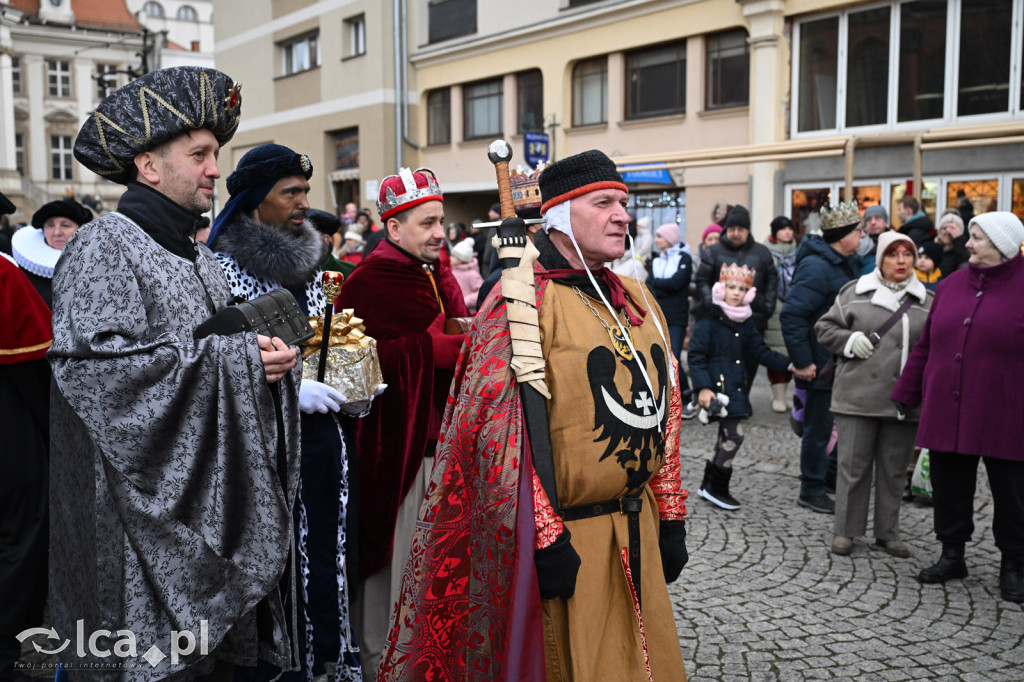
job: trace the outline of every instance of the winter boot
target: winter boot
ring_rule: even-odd
[[[943,583],[951,579],[962,579],[968,575],[965,559],[965,544],[948,544],[944,543],[942,553],[939,559],[935,564],[920,571],[917,579],[922,583]]]
[[[786,398],[787,383],[777,383],[771,384],[772,396],[771,409],[777,413],[785,413],[788,409]]]
[[[721,508],[728,510],[737,510],[740,506],[740,502],[731,496],[729,492],[729,483],[733,472],[732,468],[725,468],[715,465],[711,460],[706,463],[703,481],[698,491],[699,495]]]
[[[1015,561],[1003,554],[1000,572],[1000,589],[1001,597],[1005,600],[1016,603],[1024,602],[1024,562]]]

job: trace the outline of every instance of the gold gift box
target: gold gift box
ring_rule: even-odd
[[[346,309],[333,315],[332,319],[325,373],[323,382],[344,394],[348,400],[353,402],[369,400],[379,384],[383,383],[375,339],[366,335],[362,319],[354,316],[354,309]],[[323,334],[323,318],[311,317],[310,322],[315,332],[314,336],[303,345],[303,378],[316,380]]]

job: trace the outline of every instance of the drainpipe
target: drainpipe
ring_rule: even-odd
[[[394,20],[394,29],[395,93],[396,97],[395,104],[395,136],[396,170],[402,167],[403,160],[402,121],[401,83],[402,77],[402,41],[401,28],[399,19],[401,11],[401,0],[393,0]]]
[[[409,113],[408,90],[408,62],[407,39],[407,7],[406,0],[397,0],[400,7],[400,19],[402,40],[400,41],[401,55],[401,89],[400,98],[402,109],[402,141],[418,151],[421,147],[409,138]]]

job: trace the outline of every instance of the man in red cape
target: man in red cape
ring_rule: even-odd
[[[545,369],[548,444],[532,438],[535,413],[526,414],[513,367],[508,303],[498,286],[487,299],[467,336],[452,385],[433,472],[418,524],[377,680],[686,680],[666,583],[676,579],[685,563],[685,492],[680,483],[678,440],[681,411],[675,366],[663,330],[668,327],[651,294],[633,278],[619,279],[603,265],[622,255],[628,217],[624,209],[627,190],[611,159],[594,149],[549,165],[539,177],[547,231],[534,237],[539,256],[526,296],[535,295]],[[550,497],[538,474],[547,463],[553,464],[556,497]]]
[[[0,558],[0,646],[0,679],[14,674],[13,667],[19,656],[21,646],[15,635],[28,628],[41,625],[47,590],[47,551],[48,547],[47,504],[50,369],[44,357],[52,342],[51,313],[41,297],[14,261],[0,253],[0,406],[0,440],[3,444],[0,460]]]
[[[430,473],[449,385],[464,334],[445,334],[447,319],[469,316],[458,283],[449,269],[439,264],[439,250],[444,240],[442,191],[432,170],[404,168],[381,183],[378,208],[387,238],[368,254],[345,282],[335,308],[352,308],[365,322],[366,333],[376,339],[383,379],[389,388],[374,403],[369,415],[358,421],[355,430],[358,501],[359,590],[352,616],[364,670],[371,679],[387,637],[387,623],[405,565],[416,517]]]

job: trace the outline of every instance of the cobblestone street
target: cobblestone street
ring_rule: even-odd
[[[682,444],[683,481],[690,493],[687,546],[691,557],[679,580],[670,587],[689,680],[796,680],[815,679],[902,680],[1024,680],[1024,614],[1020,605],[1000,600],[998,582],[1000,556],[991,535],[992,503],[983,466],[979,475],[974,538],[967,548],[968,578],[941,585],[920,585],[915,573],[938,558],[940,547],[933,534],[931,506],[903,502],[900,528],[913,556],[907,560],[892,557],[873,547],[874,535],[856,539],[853,555],[844,557],[830,553],[832,515],[817,514],[796,504],[799,486],[799,441],[790,428],[786,415],[772,414],[767,381],[762,371],[751,395],[755,416],[744,425],[747,437],[738,455],[730,492],[744,504],[737,512],[725,512],[695,494],[718,428],[684,421]]]

